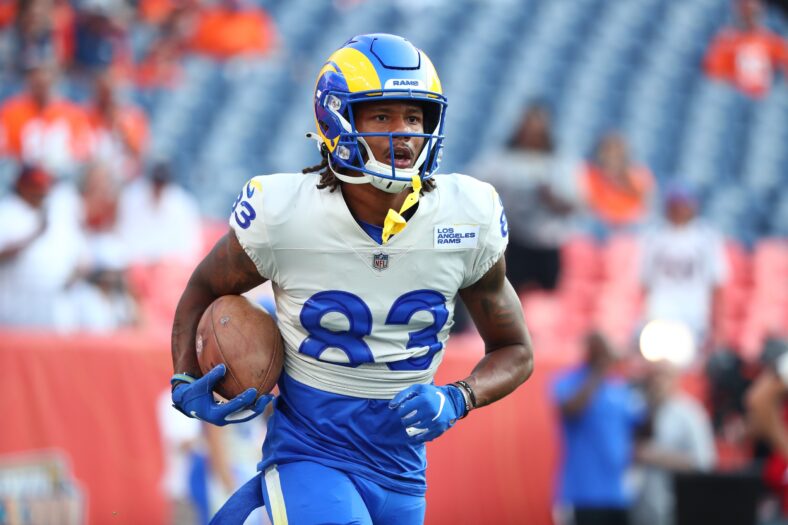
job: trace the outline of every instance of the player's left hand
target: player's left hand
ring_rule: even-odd
[[[452,426],[457,420],[465,415],[465,400],[459,389],[455,385],[438,386],[427,384],[416,384],[407,388],[395,396],[389,404],[389,409],[396,410],[405,428],[409,441],[419,443],[430,441],[441,435]]]

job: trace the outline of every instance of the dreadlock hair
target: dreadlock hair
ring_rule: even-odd
[[[335,175],[329,165],[327,150],[324,145],[321,149],[321,155],[322,159],[320,163],[316,165],[304,168],[302,174],[319,173],[320,179],[316,187],[321,190],[329,187],[329,192],[333,192],[340,186],[340,181]],[[431,191],[436,187],[436,182],[432,177],[423,181],[422,185],[421,194],[427,193]]]

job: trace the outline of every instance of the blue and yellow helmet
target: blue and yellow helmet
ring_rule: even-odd
[[[438,166],[442,150],[444,119],[447,104],[436,70],[427,55],[402,37],[383,33],[355,36],[330,56],[320,71],[316,83],[314,104],[317,133],[321,148],[328,156],[330,167],[341,180],[353,183],[370,183],[384,191],[399,192],[411,185],[414,174],[423,180],[432,176]],[[361,133],[356,129],[353,112],[354,103],[384,99],[417,101],[424,109],[424,133]],[[395,136],[422,137],[426,141],[413,169],[394,168],[393,158],[390,165],[375,159],[365,140],[364,136],[388,136],[392,144]],[[340,173],[339,169],[363,173],[366,177],[349,177]]]

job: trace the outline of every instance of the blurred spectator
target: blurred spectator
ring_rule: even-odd
[[[93,142],[87,115],[82,108],[57,96],[54,87],[57,77],[57,69],[52,62],[31,63],[26,75],[27,88],[24,92],[5,101],[0,108],[0,153],[13,157],[22,162],[40,164],[54,176],[73,175],[81,163],[87,160],[92,151]]]
[[[75,324],[79,329],[91,331],[110,331],[133,325],[137,319],[136,305],[128,290],[126,275],[128,268],[128,257],[127,250],[117,231],[117,212],[119,193],[119,184],[102,163],[92,163],[85,169],[81,186],[85,221],[84,225],[88,258],[85,278],[75,283],[70,293],[75,315]]]
[[[164,465],[162,483],[162,490],[168,499],[170,515],[169,523],[173,525],[192,525],[199,523],[194,492],[194,477],[195,464],[199,462],[198,458],[202,453],[202,425],[199,420],[186,417],[172,408],[170,388],[162,392],[157,401],[157,417],[162,443]]]
[[[191,50],[220,60],[243,55],[264,55],[272,50],[275,40],[275,30],[273,22],[267,13],[260,8],[249,4],[246,0],[219,0],[216,4],[203,9],[198,18],[196,27],[191,39]]]
[[[112,235],[117,233],[118,204],[120,189],[120,184],[116,177],[110,173],[106,165],[99,162],[93,162],[86,166],[81,179],[81,192],[83,204],[84,226],[87,233],[91,236],[108,234]]]
[[[168,164],[158,163],[151,170],[149,176],[136,180],[126,187],[121,196],[119,214],[119,228],[124,243],[128,249],[131,263],[151,264],[166,259],[190,263],[196,261],[201,249],[201,219],[196,199],[172,181],[172,175]]]
[[[128,290],[125,274],[127,270],[127,262],[123,255],[123,247],[110,238],[103,238],[91,246],[90,268],[84,279],[75,282],[69,291],[69,299],[73,313],[73,327],[78,330],[96,332],[109,332],[135,325],[137,318],[137,308],[134,300]]]
[[[708,357],[705,371],[709,386],[709,401],[711,412],[713,429],[725,443],[729,443],[733,446],[739,446],[745,439],[744,406],[744,395],[751,382],[750,374],[747,365],[738,352],[729,348],[720,348]]]
[[[706,343],[720,343],[717,332],[721,295],[720,289],[727,276],[727,263],[722,236],[712,228],[696,218],[697,202],[691,190],[685,186],[676,184],[666,192],[665,211],[667,222],[645,236],[642,245],[641,278],[646,297],[646,316],[648,320],[658,319],[682,322],[692,331],[697,346]]]
[[[259,418],[243,424],[220,427],[202,424],[198,420],[187,418],[172,409],[169,389],[160,395],[158,402],[158,419],[163,441],[165,466],[163,489],[169,500],[171,517],[169,523],[176,525],[190,525],[206,523],[225,502],[228,496],[257,473],[255,466],[260,458],[260,444],[265,436],[266,418]],[[243,522],[263,525],[270,523],[264,509],[258,508]]]
[[[136,67],[135,80],[138,87],[145,90],[164,88],[170,89],[175,87],[181,79],[182,73],[180,61],[184,48],[184,42],[178,34],[167,27],[161,33],[158,38],[154,40],[141,61]]]
[[[584,364],[559,376],[554,385],[553,395],[560,409],[563,451],[558,498],[559,504],[573,506],[574,525],[615,525],[628,523],[628,514],[632,498],[625,487],[625,475],[631,465],[635,430],[645,417],[645,405],[639,395],[622,380],[614,377],[610,372],[616,356],[608,341],[600,333],[594,332],[585,337],[586,355]]]
[[[138,14],[140,19],[146,23],[159,26],[170,24],[173,18],[178,16],[180,11],[187,10],[198,9],[199,0],[139,0],[138,5]]]
[[[753,437],[765,440],[771,448],[772,454],[766,463],[763,473],[766,482],[780,498],[783,517],[788,517],[788,405],[785,400],[788,393],[788,351],[784,351],[771,366],[765,367],[747,391],[746,400],[748,423]]]
[[[128,181],[140,174],[142,161],[148,145],[148,123],[146,115],[137,107],[122,101],[117,70],[109,69],[95,77],[93,102],[88,111],[89,120],[93,131],[95,143],[94,158],[114,168],[114,176],[119,180]]]
[[[4,29],[12,23],[16,17],[18,6],[18,0],[0,0],[0,29]]]
[[[265,439],[267,415],[242,424],[220,427],[209,425],[204,425],[204,434],[206,442],[209,472],[208,485],[210,515],[215,514],[236,490],[257,474],[256,466],[260,459],[260,445]],[[270,523],[264,509],[256,508],[245,522],[261,525]]]
[[[130,67],[131,57],[129,45],[126,35],[124,4],[121,0],[82,0],[79,4],[75,33],[75,51],[74,58],[75,66],[87,72],[96,72],[111,66],[126,68]]]
[[[765,95],[771,87],[775,73],[780,69],[788,74],[788,44],[778,35],[768,30],[761,22],[763,6],[759,0],[737,0],[736,5],[740,26],[725,28],[716,36],[707,52],[704,62],[706,72],[710,77],[730,83],[743,92],[753,97],[760,97]]]
[[[60,0],[27,0],[14,3],[15,7],[15,23],[13,30],[12,52],[14,63],[14,69],[22,71],[29,64],[45,61],[52,61],[64,66],[69,64],[73,55],[73,46],[74,14],[68,2]]]
[[[587,163],[582,170],[581,181],[587,205],[592,215],[590,218],[592,231],[597,237],[605,238],[611,231],[626,231],[640,226],[645,218],[655,184],[651,172],[644,166],[634,163],[630,157],[629,149],[624,137],[617,133],[610,133],[602,137],[597,147],[594,160]]]
[[[541,105],[532,105],[526,109],[519,127],[511,139],[507,149],[484,157],[472,171],[495,186],[504,204],[509,225],[510,243],[506,252],[507,272],[510,281],[519,292],[537,288],[554,291],[560,275],[560,248],[570,232],[572,213],[579,203],[578,186],[574,171],[556,158],[549,113]]]
[[[674,365],[666,361],[650,364],[645,380],[645,389],[650,415],[650,436],[636,446],[635,458],[641,469],[640,487],[633,510],[633,525],[673,525],[675,521],[675,497],[671,478],[674,473],[710,470],[714,465],[716,456],[714,440],[709,417],[702,405],[694,399],[680,391],[678,384],[679,371]]]
[[[193,33],[199,11],[196,2],[192,0],[154,0],[152,4],[161,3],[166,9],[166,16],[161,19],[159,23],[156,37],[146,51],[135,72],[135,79],[138,87],[145,90],[153,90],[162,88],[170,89],[176,86],[181,78],[183,72],[179,61],[189,45],[189,37]]]
[[[84,239],[78,227],[78,209],[68,187],[53,188],[52,176],[40,167],[25,166],[20,170],[12,192],[0,200],[0,325],[15,326],[38,326],[69,330],[74,324],[67,291],[80,272],[85,256]]]

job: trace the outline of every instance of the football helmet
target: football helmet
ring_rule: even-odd
[[[327,155],[330,168],[340,180],[350,183],[370,183],[383,191],[397,193],[411,186],[415,175],[422,180],[432,176],[439,164],[442,149],[444,120],[447,104],[436,70],[427,55],[402,37],[380,33],[353,37],[330,56],[319,72],[315,88],[314,105],[317,135],[307,134],[317,139],[319,148]],[[416,101],[424,109],[424,133],[360,133],[355,125],[353,107],[355,103],[373,101],[379,99]],[[413,168],[394,168],[394,137],[422,137],[425,142]],[[389,165],[376,159],[365,140],[366,136],[387,136],[391,144],[392,158]],[[353,177],[343,174],[341,169],[362,173],[363,177]]]

